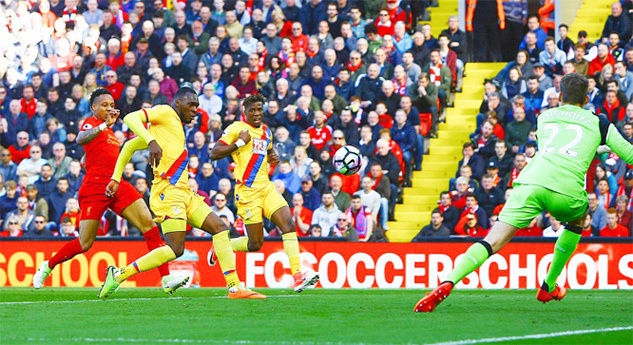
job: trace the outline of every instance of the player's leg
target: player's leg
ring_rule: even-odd
[[[159,227],[153,220],[150,212],[143,199],[137,199],[122,210],[121,215],[135,227],[139,229],[145,240],[148,250],[150,251],[165,245],[165,243],[161,237]],[[169,276],[169,269],[167,263],[158,267],[161,277]]]
[[[588,205],[586,196],[579,198],[574,198],[555,193],[550,208],[550,213],[557,219],[563,220],[572,219],[566,224],[565,229],[557,240],[555,246],[554,255],[546,279],[537,294],[537,299],[545,303],[551,300],[560,300],[565,297],[566,291],[564,287],[557,286],[556,281],[568,261],[576,249],[581,237],[582,227],[587,215],[587,207]]]
[[[178,257],[184,253],[184,246],[187,222],[183,219],[170,218],[163,221],[161,225],[165,236],[166,245],[155,249],[122,268],[117,268],[113,266],[108,267],[106,278],[98,296],[100,298],[106,298],[116,291],[121,283],[138,273],[147,271],[157,267]]]
[[[300,252],[296,230],[296,226],[291,215],[290,209],[286,204],[272,213],[271,220],[280,230],[282,234],[282,238],[284,249],[289,259],[291,268],[291,272],[293,276],[301,273],[301,262],[299,257]]]
[[[148,250],[150,251],[166,245],[161,237],[159,227],[153,220],[149,209],[141,197],[127,206],[121,213],[124,218],[129,221],[132,225],[140,230],[145,240]],[[157,267],[160,275],[164,291],[169,294],[173,294],[178,289],[186,284],[189,280],[189,276],[174,276],[170,275],[169,266],[167,262]]]
[[[231,239],[231,246],[234,251],[245,252],[258,251],[263,244],[263,220],[262,216],[264,200],[263,201],[264,190],[255,190],[238,184],[235,194],[240,196],[236,198],[236,205],[238,209],[238,214],[243,220],[248,236],[244,236]],[[211,265],[212,258],[208,261]]]
[[[482,265],[490,256],[498,251],[511,240],[517,230],[526,226],[539,214],[543,211],[543,193],[546,189],[538,186],[524,185],[515,186],[514,191],[504,207],[497,221],[487,236],[482,240],[470,246],[461,258],[456,263],[455,267],[444,282],[416,304],[414,311],[419,312],[432,312],[438,304],[444,300],[450,293],[455,284]]]
[[[46,279],[57,265],[69,260],[77,255],[85,252],[90,249],[95,239],[100,222],[97,220],[91,219],[81,220],[79,229],[80,237],[68,242],[49,260],[43,262],[33,276],[33,286],[37,289],[42,287]]]
[[[233,299],[265,299],[266,296],[250,290],[241,287],[238,275],[236,269],[236,259],[231,244],[228,227],[218,216],[213,213],[208,205],[202,202],[190,218],[190,224],[205,231],[213,236],[213,243],[211,251],[215,253],[229,290],[228,298]]]
[[[270,219],[280,230],[282,234],[282,238],[284,249],[289,259],[291,270],[294,280],[294,291],[301,292],[310,287],[316,285],[319,279],[319,274],[311,270],[307,271],[304,274],[301,269],[300,250],[296,230],[296,226],[291,215],[290,209],[284,199],[282,206],[272,212]],[[269,203],[267,201],[265,205]]]

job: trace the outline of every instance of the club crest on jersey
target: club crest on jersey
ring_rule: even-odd
[[[252,139],[253,153],[256,154],[266,154],[266,140],[258,139],[259,138],[254,138]]]

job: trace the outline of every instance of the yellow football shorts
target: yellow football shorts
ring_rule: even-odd
[[[210,207],[204,202],[204,198],[195,193],[191,189],[186,189],[172,185],[167,181],[161,181],[152,186],[152,192],[150,198],[150,206],[155,215],[154,222],[161,223],[169,219],[182,219],[187,220],[187,223],[196,228],[200,228],[206,218],[212,211]],[[184,231],[187,229],[163,229],[163,232]]]
[[[236,185],[235,190],[235,202],[238,209],[238,215],[243,219],[245,224],[255,224],[263,222],[262,214],[269,219],[277,210],[284,206],[288,206],[287,202],[280,194],[273,183],[269,181],[264,183],[257,183],[252,187],[248,187],[243,184]]]

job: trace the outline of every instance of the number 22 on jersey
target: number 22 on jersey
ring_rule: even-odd
[[[559,154],[571,157],[576,157],[579,153],[573,150],[581,141],[583,137],[583,129],[580,125],[574,124],[562,125],[551,123],[549,123],[544,125],[544,130],[550,132],[549,138],[542,149],[542,154],[550,154],[555,152]],[[562,135],[561,129],[564,125],[564,131],[573,133],[574,135],[573,139],[565,144],[561,145],[561,142],[554,142],[559,135]]]

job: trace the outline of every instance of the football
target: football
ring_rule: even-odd
[[[356,147],[349,145],[339,148],[334,155],[333,159],[333,163],[336,170],[338,172],[345,175],[351,175],[356,173],[360,170],[361,166],[361,160],[360,151]]]

